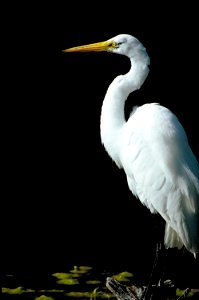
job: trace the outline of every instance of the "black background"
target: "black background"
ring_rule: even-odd
[[[124,266],[150,265],[155,243],[154,218],[128,190],[125,174],[111,161],[100,142],[99,123],[102,102],[108,86],[116,75],[127,72],[130,66],[127,58],[107,53],[61,53],[64,48],[105,40],[121,33],[126,33],[136,36],[145,46],[151,59],[150,73],[141,90],[131,95],[127,103],[127,114],[132,105],[140,105],[147,102],[158,102],[168,107],[176,114],[186,130],[193,152],[199,157],[197,125],[198,121],[197,103],[198,99],[197,74],[198,66],[197,29],[195,8],[187,5],[175,7],[163,3],[159,5],[127,3],[104,4],[97,2],[90,5],[50,3],[39,5],[13,4],[6,9],[7,17],[5,21],[6,42],[3,47],[6,51],[4,84],[5,122],[3,126],[6,138],[4,162],[6,167],[3,175],[5,191],[2,201],[5,206],[2,212],[4,218],[3,227],[4,262],[6,270],[20,270],[29,268],[52,269],[62,266],[70,261],[74,262]]]

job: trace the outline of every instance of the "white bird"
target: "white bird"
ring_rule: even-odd
[[[166,248],[171,248],[176,247],[180,250],[183,246],[195,256],[199,251],[199,234],[198,230],[199,212],[199,164],[189,145],[186,133],[176,116],[167,108],[156,103],[149,103],[133,109],[132,113],[127,121],[125,120],[124,107],[129,94],[141,87],[149,73],[149,69],[150,59],[145,48],[138,39],[130,35],[125,34],[121,34],[106,41],[82,46],[75,47],[63,50],[65,52],[73,52],[106,51],[127,56],[130,59],[131,65],[129,72],[123,75],[117,76],[109,86],[102,105],[100,129],[101,129],[101,141],[109,155],[119,168],[123,168],[126,174],[128,185],[132,193],[153,213],[159,213],[166,222],[164,242]]]

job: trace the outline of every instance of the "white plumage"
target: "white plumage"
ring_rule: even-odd
[[[110,85],[108,89],[102,106],[101,117],[101,140],[106,150],[110,156],[115,162],[119,168],[123,168],[126,174],[128,185],[133,194],[140,199],[141,202],[149,208],[152,213],[159,213],[166,220],[165,236],[164,240],[166,248],[173,247],[181,248],[183,245],[195,256],[199,249],[199,235],[198,231],[199,213],[199,165],[189,145],[185,131],[175,115],[168,109],[156,103],[146,104],[140,107],[135,108],[128,120],[125,120],[124,109],[126,99],[130,93],[140,88],[148,75],[150,60],[144,47],[135,37],[125,34],[121,34],[105,42],[98,43],[66,49],[64,52],[87,51],[107,51],[128,56],[131,62],[131,68],[127,74],[116,77]]]

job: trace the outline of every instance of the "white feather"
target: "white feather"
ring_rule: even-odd
[[[184,245],[189,251],[195,255],[199,250],[198,226],[199,212],[198,206],[199,200],[199,172],[198,163],[189,145],[185,131],[175,115],[168,109],[155,103],[147,104],[135,109],[126,123],[124,116],[124,108],[125,102],[129,94],[135,90],[140,88],[148,74],[148,70],[149,59],[144,47],[138,40],[128,35],[120,35],[110,40],[117,42],[119,46],[113,52],[126,55],[130,58],[131,64],[131,69],[127,74],[118,76],[109,87],[102,106],[101,121],[101,138],[106,150],[119,168],[123,168],[126,174],[128,185],[133,194],[140,199],[141,202],[149,208],[152,213],[158,213],[166,220],[165,237],[165,247],[176,247],[180,248]]]
[[[116,77],[111,84],[108,89],[102,106],[100,128],[101,128],[101,140],[106,150],[110,156],[115,162],[119,168],[123,168],[126,174],[128,185],[133,194],[140,199],[143,204],[149,208],[152,213],[158,213],[163,217],[166,222],[165,235],[165,247],[176,247],[180,248],[184,245],[195,257],[199,250],[199,236],[198,232],[199,210],[199,168],[198,163],[189,145],[185,131],[175,115],[168,109],[156,103],[146,104],[140,107],[136,107],[126,123],[124,112],[125,101],[130,93],[140,88],[148,75],[150,60],[145,48],[135,37],[124,34],[115,37],[105,42],[75,47],[63,51],[67,52],[107,51],[119,54],[125,55],[130,58],[131,68],[127,74]]]

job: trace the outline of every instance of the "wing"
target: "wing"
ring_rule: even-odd
[[[185,132],[175,115],[171,113],[168,109],[156,104],[147,104],[137,109],[125,126],[121,143],[121,163],[126,173],[128,184],[130,189],[140,200],[145,205],[153,212],[159,212],[167,223],[177,234],[182,242],[187,248],[196,250],[198,242],[197,224],[198,220],[199,171],[198,164],[196,159],[189,146]],[[169,239],[167,236],[167,244],[171,247],[174,243],[169,244]]]

